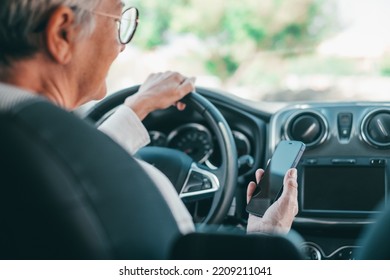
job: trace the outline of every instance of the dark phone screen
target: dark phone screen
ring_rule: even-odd
[[[250,201],[247,207],[247,211],[253,214],[262,216],[264,209],[260,209],[257,211],[258,208],[264,208],[264,204],[269,204],[273,202],[283,185],[284,176],[287,170],[297,165],[304,150],[305,146],[302,142],[296,141],[281,141],[275,151],[265,170],[265,172]],[[261,201],[265,199],[269,201]]]

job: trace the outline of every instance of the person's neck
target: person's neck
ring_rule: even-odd
[[[67,80],[57,68],[55,72],[51,69],[50,65],[42,66],[42,64],[38,63],[34,60],[30,60],[26,61],[13,63],[12,67],[9,68],[4,71],[0,71],[0,82],[12,85],[29,91],[42,96],[59,106],[68,109],[73,109],[78,105],[68,96],[66,99],[63,93],[71,90],[69,86],[67,86]]]

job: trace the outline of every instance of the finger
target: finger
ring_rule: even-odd
[[[298,194],[297,187],[298,189],[297,176],[297,170],[294,168],[287,171],[284,180],[284,185],[283,192],[281,196],[278,200],[282,208],[289,209],[287,213],[290,213],[290,217],[289,215],[285,215],[285,218],[289,217],[293,218],[298,212],[298,203],[297,198]]]
[[[262,169],[257,169],[255,173],[256,181],[258,183],[259,183],[261,179],[264,174],[264,170]]]
[[[247,203],[248,203],[252,196],[254,191],[255,191],[257,184],[260,180],[264,173],[264,170],[262,169],[257,169],[255,173],[255,175],[257,183],[256,183],[252,181],[248,184],[247,193]]]
[[[186,104],[181,102],[177,102],[175,105],[179,111],[183,111],[186,107]]]
[[[256,187],[256,183],[252,181],[248,184],[247,191],[247,202],[248,204],[252,196],[254,191],[255,191]]]
[[[181,74],[177,72],[169,71],[165,71],[167,72],[162,73],[161,78],[163,80],[165,80],[175,85],[179,85],[184,81],[186,77]]]
[[[166,71],[161,73],[161,78],[164,79],[168,79],[173,78],[174,80],[176,76],[177,78],[180,79],[180,77],[177,77],[177,76],[181,75],[176,72],[168,71]]]
[[[151,73],[148,77],[148,79],[152,80],[156,80],[162,75],[161,72],[157,72],[155,73]]]
[[[178,89],[181,93],[183,97],[184,96],[189,93],[193,91],[194,91],[195,87],[195,80],[197,80],[193,77],[189,78],[185,78],[179,86]]]
[[[284,186],[283,193],[296,195],[297,190],[298,186],[297,179],[297,170],[294,168],[292,168],[287,171],[284,178]]]

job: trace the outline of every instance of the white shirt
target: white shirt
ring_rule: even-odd
[[[120,105],[113,115],[110,116],[104,123],[99,126],[99,130],[100,130],[109,136],[119,144],[125,149],[132,155],[136,153],[139,149],[147,145],[150,141],[149,135],[146,129],[135,113],[128,107],[124,105]]]
[[[128,107],[122,104],[103,124],[99,126],[99,130],[100,130],[109,136],[125,149],[132,155],[150,142],[150,138],[146,129],[136,114]],[[194,231],[195,229],[191,216],[179,197],[175,189],[169,179],[155,167],[143,161],[139,160],[138,161],[155,184],[168,204],[182,234],[186,234]]]

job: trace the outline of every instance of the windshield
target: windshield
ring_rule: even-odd
[[[171,70],[180,72],[187,76],[197,76],[196,86],[217,88],[250,100],[261,101],[359,100],[376,101],[390,100],[390,17],[390,1],[385,0],[203,0],[133,0],[128,3],[140,9],[140,24],[134,38],[114,63],[107,80],[109,93],[132,85],[142,83],[150,73]]]

